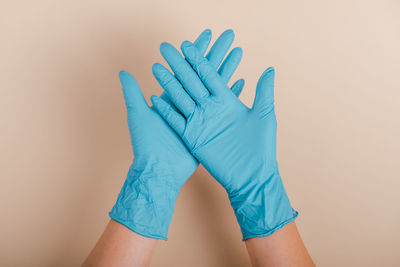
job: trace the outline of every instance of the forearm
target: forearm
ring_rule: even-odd
[[[97,243],[82,266],[85,267],[94,266],[98,267],[107,266],[117,266],[121,267],[126,266],[149,266],[153,252],[157,243],[157,239],[148,238],[140,235],[132,231],[121,224],[111,219],[105,230]]]
[[[245,242],[252,265],[258,267],[264,267],[271,266],[275,267],[284,266],[292,266],[303,267],[315,266],[302,241],[297,229],[295,222],[291,222],[281,229],[275,232],[274,234],[263,237],[256,237],[248,239]]]

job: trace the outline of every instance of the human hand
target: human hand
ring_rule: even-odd
[[[251,109],[247,108],[227,87],[225,82],[215,70],[211,61],[203,57],[200,51],[192,43],[185,41],[181,47],[183,53],[190,66],[183,64],[184,59],[177,54],[172,46],[165,44],[165,49],[171,52],[162,54],[180,81],[157,65],[154,74],[177,108],[177,111],[161,98],[154,96],[151,99],[156,109],[182,139],[192,153],[218,181],[225,187],[241,228],[244,240],[252,237],[269,235],[293,220],[297,217],[297,213],[291,206],[280,177],[276,157],[276,118],[274,110],[274,68],[269,68],[263,73],[258,81],[254,103]]]
[[[131,141],[135,156],[122,189],[115,205],[110,213],[111,218],[123,224],[132,230],[144,236],[161,239],[166,239],[174,208],[174,204],[180,189],[184,183],[196,169],[198,162],[190,153],[182,141],[153,108],[148,106],[137,82],[127,71],[121,71],[120,78],[127,110],[128,124],[131,137]],[[234,36],[232,31],[226,31],[217,40],[207,55],[210,62],[214,62],[213,69],[217,69],[232,44]],[[219,69],[221,79],[227,83],[240,62],[242,52],[240,48],[234,48],[227,57]],[[205,30],[194,43],[200,53],[204,54],[211,39],[211,31]],[[240,80],[233,85],[232,90],[235,94],[239,94],[243,86],[243,80]],[[162,98],[169,102],[169,96],[163,93]],[[165,53],[163,45],[160,52]]]

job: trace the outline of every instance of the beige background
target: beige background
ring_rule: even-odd
[[[2,1],[0,8],[0,163],[0,266],[78,266],[87,255],[109,220],[107,214],[117,197],[132,158],[122,94],[117,77],[118,70],[126,69],[136,76],[147,98],[162,91],[151,74],[151,65],[156,61],[163,62],[158,50],[162,40],[178,45],[185,39],[193,40],[204,28],[212,28],[215,37],[228,28],[234,29],[237,37],[234,44],[244,48],[244,58],[234,78],[246,78],[246,86],[240,98],[251,106],[257,79],[266,67],[273,65],[277,69],[276,97],[278,124],[278,156],[282,176],[293,205],[301,213],[297,222],[303,238],[315,262],[320,266],[400,266],[400,192],[400,118],[400,2],[396,0],[358,1],[159,1],[39,1]],[[201,167],[184,187],[177,202],[168,242],[160,242],[155,253],[152,266],[249,266],[249,261],[233,214],[224,191]]]

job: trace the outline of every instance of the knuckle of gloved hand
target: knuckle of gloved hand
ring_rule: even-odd
[[[200,73],[207,61],[205,58],[201,58],[201,59],[195,61],[194,60],[192,65],[194,70],[198,73]]]
[[[178,101],[183,101],[183,99],[185,99],[183,90],[173,90],[174,98]]]
[[[167,119],[170,123],[174,124],[176,120],[176,119],[173,115],[171,111],[173,111],[169,108],[167,109],[168,111],[166,117],[167,115]]]
[[[184,50],[185,56],[189,61],[195,60],[197,57],[198,56],[197,49],[195,46],[191,45],[192,46],[185,47],[185,52]]]
[[[200,78],[204,81],[206,82],[212,79],[215,75],[216,74],[214,70],[213,72],[208,66],[204,65],[202,65],[201,70],[199,73]]]
[[[186,68],[184,63],[180,63],[176,65],[175,68],[174,73],[175,71],[176,75],[182,75],[182,74],[184,75],[186,71]]]
[[[161,81],[161,82],[164,86],[170,79],[171,81],[171,78],[169,74],[170,73],[168,73],[165,71],[159,71],[157,77],[158,75],[158,80]]]
[[[175,82],[173,78],[169,77],[168,77],[165,79],[164,80],[163,86],[166,87],[170,88],[174,86],[174,82]]]

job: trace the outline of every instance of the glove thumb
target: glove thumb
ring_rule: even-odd
[[[255,113],[256,112],[262,116],[266,116],[272,111],[274,110],[274,80],[275,72],[274,68],[271,67],[265,70],[258,81],[256,88],[256,93],[255,98],[252,109]]]
[[[146,101],[135,78],[126,71],[120,71],[119,76],[125,101],[126,107],[128,111],[132,110],[136,112],[142,111],[148,108],[147,102]]]

